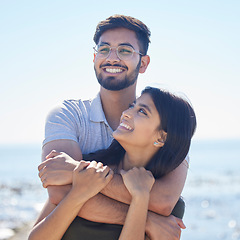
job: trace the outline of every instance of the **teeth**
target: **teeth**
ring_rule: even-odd
[[[124,123],[122,123],[119,125],[129,130],[133,130],[130,126]]]
[[[118,73],[124,71],[122,69],[118,69],[106,68],[106,72],[113,73]]]

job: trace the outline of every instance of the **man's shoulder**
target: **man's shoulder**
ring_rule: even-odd
[[[75,111],[88,112],[90,109],[93,102],[95,98],[94,99],[90,98],[88,99],[68,99],[63,101],[57,108],[59,108],[59,107],[64,110],[64,109],[68,111]]]
[[[55,105],[49,113],[46,120],[53,121],[55,118],[57,122],[58,120],[59,119],[77,119],[78,123],[81,119],[90,119],[91,115],[95,116],[96,112],[100,111],[101,107],[101,103],[100,98],[101,97],[97,96],[96,97],[92,99],[90,98],[86,100],[78,99],[70,99],[64,100],[59,104]]]
[[[97,104],[101,103],[100,98],[100,96],[98,95],[93,98],[85,99],[68,99],[63,101],[62,105],[66,106],[67,107],[79,108],[86,107],[84,108],[89,107],[94,103]]]

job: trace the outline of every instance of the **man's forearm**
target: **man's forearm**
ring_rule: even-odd
[[[149,210],[164,216],[169,216],[171,213],[175,205],[179,198],[183,188],[186,179],[187,171],[186,166],[182,163],[179,167],[167,175],[160,179],[156,180],[150,193]],[[121,176],[115,173],[114,176],[110,183],[101,191],[101,193],[111,198],[129,205],[131,201],[131,197],[122,180]]]
[[[117,201],[101,194],[97,194],[97,195],[87,201],[81,209],[81,210],[78,215],[79,216],[90,221],[98,222],[102,222],[112,224],[118,224],[123,225],[127,214],[128,209],[128,205],[125,204]],[[63,198],[67,195],[71,188],[71,185],[67,185],[63,186],[49,186],[48,188],[49,198],[52,204],[58,205]]]
[[[126,217],[129,206],[123,203],[117,201],[113,199],[106,197],[100,193],[95,196],[87,201],[81,209],[78,215],[79,216],[90,221],[98,222],[102,222],[112,224],[118,224],[123,225]]]
[[[153,190],[151,191],[149,205],[149,210],[150,210],[164,216],[169,216],[175,204],[174,202],[171,206],[170,196],[166,194],[161,195],[159,183],[155,183],[153,187]],[[129,205],[131,201],[131,196],[125,186],[120,175],[116,174],[115,174],[113,179],[112,180],[101,192],[103,194],[109,197],[118,201]]]

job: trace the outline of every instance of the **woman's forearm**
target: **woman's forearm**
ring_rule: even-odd
[[[72,198],[71,193],[65,197],[61,202],[48,216],[44,216],[44,212],[43,215],[38,218],[43,219],[35,225],[32,230],[29,237],[29,240],[40,240],[44,239],[53,240],[57,240],[61,239],[64,234],[71,223],[77,215],[80,209],[83,205],[85,201],[84,199],[82,202],[80,200],[73,197]]]
[[[132,240],[136,240],[136,239],[140,240],[144,240],[145,238],[145,232],[147,216],[148,206],[149,200],[149,196],[136,196],[138,197],[133,197],[128,211],[127,215],[119,240],[126,240],[124,239]]]

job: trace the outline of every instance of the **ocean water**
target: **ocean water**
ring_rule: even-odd
[[[186,204],[186,210],[184,220],[187,229],[182,231],[182,240],[204,240],[208,239],[215,240],[221,239],[232,240],[240,239],[240,140],[218,141],[205,141],[193,141],[190,153],[190,166],[188,176],[183,193]],[[0,146],[1,159],[0,170],[0,239],[5,239],[13,233],[13,230],[20,228],[26,223],[33,222],[47,197],[47,192],[42,187],[37,175],[38,174],[37,167],[40,162],[41,150],[41,146],[31,145],[16,145],[14,146]]]

